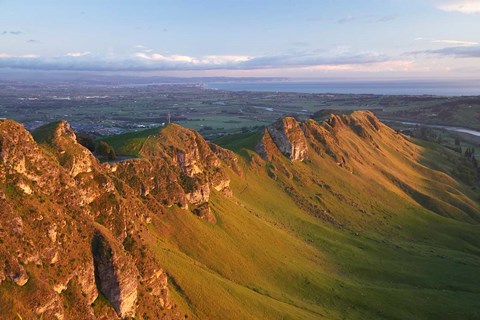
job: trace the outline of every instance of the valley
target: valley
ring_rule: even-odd
[[[292,116],[305,120],[319,110],[328,110],[340,112],[368,109],[381,118],[399,121],[411,121],[434,125],[458,126],[480,131],[480,99],[474,96],[430,96],[426,95],[410,96],[396,95],[311,93],[244,91],[228,91],[209,89],[208,82],[166,83],[118,83],[86,81],[79,83],[72,81],[54,82],[22,82],[6,81],[0,82],[0,117],[12,119],[25,124],[29,130],[59,119],[67,119],[78,132],[103,136],[156,127],[168,123],[168,114],[174,122],[199,131],[205,136],[212,138],[227,134],[235,133],[270,124],[282,116]]]

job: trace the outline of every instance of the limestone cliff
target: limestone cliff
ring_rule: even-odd
[[[311,119],[305,121],[301,123],[290,117],[284,118],[267,127],[263,136],[256,146],[256,150],[264,160],[271,161],[279,157],[280,153],[292,161],[303,161],[307,159],[309,152],[313,151],[319,154],[326,154],[334,158],[338,165],[342,166],[346,166],[346,160],[349,156],[339,144],[338,135],[342,130],[352,131],[363,139],[370,142],[375,145],[373,135],[380,131],[383,125],[378,120],[371,112],[365,111],[360,112],[356,112],[351,115],[337,115],[333,114],[328,117],[326,121],[320,123]]]
[[[33,136],[17,123],[7,120],[0,122],[0,238],[0,284],[23,286],[31,283],[34,300],[24,301],[19,312],[26,317],[43,315],[48,318],[96,318],[94,306],[100,291],[120,317],[134,317],[139,311],[143,315],[164,315],[164,319],[175,318],[180,315],[170,300],[166,274],[152,252],[147,254],[139,231],[156,215],[162,214],[165,208],[173,205],[191,209],[191,213],[213,224],[217,220],[209,205],[210,194],[214,191],[231,197],[230,180],[226,169],[227,163],[240,175],[235,154],[208,143],[196,132],[171,124],[157,135],[149,137],[140,152],[141,158],[109,164],[101,164],[90,151],[77,142],[75,133],[67,122],[61,121],[44,126],[34,131]],[[75,296],[78,303],[75,307],[65,307],[62,300],[66,294]]]
[[[230,179],[225,169],[226,162],[233,164],[233,169],[239,172],[239,168],[235,166],[237,160],[235,155],[230,152],[212,144],[208,144],[197,132],[179,126],[175,124],[171,124],[155,135],[148,137],[140,151],[141,159],[127,160],[111,166],[112,174],[126,183],[139,195],[153,197],[160,203],[167,206],[178,205],[183,208],[187,209],[191,207],[193,211],[197,212],[199,208],[207,208],[212,189],[230,196]],[[208,212],[208,221],[213,222],[215,218],[209,209],[201,212]]]
[[[273,143],[280,152],[292,161],[304,161],[308,156],[308,144],[299,122],[290,117],[286,117],[279,120],[267,128],[264,136],[257,147],[257,151],[261,154],[264,159],[270,159],[274,154],[274,148]]]
[[[99,166],[99,162],[92,154],[89,150],[79,144],[75,134],[69,123],[63,120],[41,127],[34,131],[33,135],[36,141],[41,144],[44,143],[51,146],[60,164],[69,171],[71,176],[76,177],[81,173],[87,173],[92,171]]]
[[[92,241],[92,251],[94,260],[96,280],[99,289],[104,294],[121,317],[135,317],[135,303],[137,299],[137,292],[138,280],[137,282],[138,271],[130,257],[126,255],[122,248],[116,248],[115,241],[109,241],[107,236],[98,231],[94,235]]]

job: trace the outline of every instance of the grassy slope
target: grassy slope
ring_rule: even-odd
[[[153,128],[149,129],[126,133],[118,135],[110,136],[99,140],[104,141],[110,145],[114,148],[117,155],[124,156],[138,156],[138,154],[145,141],[147,140],[149,136],[157,134],[163,128]]]
[[[242,143],[251,150],[257,136],[248,134],[219,142],[246,156],[239,160],[245,171],[244,178],[231,173],[234,200],[214,194],[210,202],[219,222],[215,225],[207,224],[186,211],[171,207],[166,217],[156,219],[147,236],[171,278],[170,284],[179,304],[189,309],[193,317],[215,319],[474,319],[480,318],[480,230],[474,219],[457,207],[469,201],[465,196],[476,197],[469,188],[440,173],[417,164],[416,157],[424,162],[442,156],[445,150],[419,148],[412,151],[409,145],[381,145],[380,151],[368,151],[354,167],[354,173],[338,167],[327,157],[313,156],[308,163],[283,164],[300,179],[289,179],[279,173],[277,182],[268,176],[267,167],[252,167],[247,160],[251,151],[242,150]],[[314,216],[308,209],[310,204],[319,204],[330,211],[335,223]],[[352,141],[346,148],[372,149],[347,134],[342,141]],[[398,179],[425,196],[415,198],[411,190],[393,183]],[[286,186],[303,195],[300,202],[285,193]],[[312,176],[333,188],[332,193],[312,182]],[[381,163],[381,153],[388,153],[390,163]],[[416,153],[408,161],[405,157],[406,151]],[[425,200],[437,213],[424,208]],[[447,170],[449,162],[445,160],[440,164]],[[473,210],[479,208],[478,203],[471,202]],[[452,206],[442,199],[451,203],[458,199],[458,205]]]

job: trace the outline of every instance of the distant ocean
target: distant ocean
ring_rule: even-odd
[[[361,94],[398,95],[425,95],[448,96],[465,96],[480,95],[480,81],[445,82],[423,81],[367,81],[363,82],[358,81],[354,82],[228,82],[206,83],[206,88],[231,91],[249,91],[272,92],[288,92],[311,93]]]

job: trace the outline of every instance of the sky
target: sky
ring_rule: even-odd
[[[364,79],[480,79],[480,0],[154,0],[71,0],[0,0],[0,72],[73,72],[134,75],[266,77]]]

